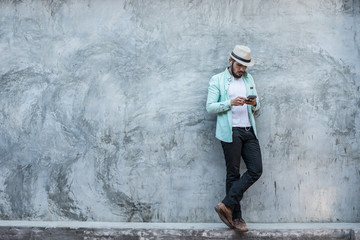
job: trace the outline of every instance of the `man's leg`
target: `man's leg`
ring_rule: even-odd
[[[234,182],[240,179],[240,166],[242,147],[242,140],[237,129],[233,129],[233,142],[231,143],[221,142],[222,145],[225,158],[226,166],[226,194],[227,196]],[[239,218],[241,217],[240,204],[241,203],[239,203],[232,206],[231,207],[232,212],[233,216],[233,219]]]
[[[262,161],[260,148],[259,143],[254,134],[252,130],[247,132],[243,132],[244,141],[242,143],[241,155],[247,167],[247,171],[237,180],[233,182],[230,189],[228,194],[222,202],[227,206],[233,209],[238,205],[242,198],[244,193],[252,184],[258,180],[262,173]],[[240,219],[241,217],[241,208],[240,210]]]

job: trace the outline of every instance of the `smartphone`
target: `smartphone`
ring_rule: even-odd
[[[254,99],[258,96],[254,95],[250,95],[246,97],[249,99]]]

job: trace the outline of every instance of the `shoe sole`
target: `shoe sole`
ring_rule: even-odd
[[[240,230],[241,229],[235,228],[234,229],[235,231],[240,232],[247,232],[250,230],[246,229]]]
[[[215,206],[215,208],[214,206],[215,210],[219,216],[222,221],[230,228],[233,229],[234,227],[228,220],[225,216],[225,214],[219,206]]]

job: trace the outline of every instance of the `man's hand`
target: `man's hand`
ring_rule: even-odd
[[[238,96],[240,97],[236,97],[236,98],[231,100],[231,106],[240,106],[244,105],[246,98],[242,97]],[[256,101],[255,102],[256,104]]]
[[[247,99],[246,97],[245,102],[245,103],[249,105],[255,106],[257,103],[256,102],[256,98],[258,97],[256,97],[252,99]]]

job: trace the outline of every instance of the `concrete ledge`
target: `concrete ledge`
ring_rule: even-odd
[[[248,224],[250,231],[246,233],[241,233],[228,229],[223,223],[130,223],[108,222],[49,222],[27,221],[0,221],[0,240],[7,240],[34,239],[68,240],[77,239],[105,239],[109,240],[114,239],[181,239],[280,239],[347,239],[351,240],[360,239],[360,223],[278,223],[268,224],[250,223]]]

